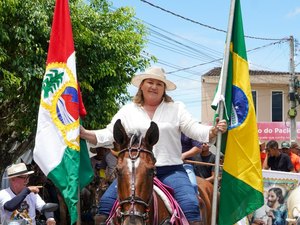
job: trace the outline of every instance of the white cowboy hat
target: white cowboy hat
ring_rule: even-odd
[[[176,89],[176,85],[172,82],[166,79],[166,74],[163,68],[159,67],[150,67],[142,73],[138,74],[137,74],[132,78],[131,83],[135,86],[139,88],[140,85],[143,80],[148,79],[154,79],[159,80],[165,83],[166,85],[166,90],[169,91],[174,90]]]
[[[13,164],[9,167],[7,169],[7,177],[5,178],[10,178],[26,175],[32,174],[35,172],[33,171],[28,171],[26,165],[23,163],[19,163],[17,164]]]

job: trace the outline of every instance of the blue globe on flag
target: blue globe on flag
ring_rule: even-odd
[[[248,114],[249,110],[249,103],[247,97],[243,91],[243,90],[238,87],[234,85],[232,87],[232,106],[231,117],[231,121],[230,125],[228,129],[232,129],[241,125],[245,120]]]

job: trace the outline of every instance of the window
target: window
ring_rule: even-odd
[[[272,91],[272,122],[282,122],[283,120],[283,95],[282,91]]]
[[[256,108],[257,104],[257,92],[256,91],[252,91],[252,95],[253,101],[255,112],[257,112]]]

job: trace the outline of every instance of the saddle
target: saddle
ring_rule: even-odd
[[[154,181],[154,190],[158,193],[156,190],[157,189],[161,190],[162,192],[166,197],[168,201],[165,201],[165,205],[167,202],[170,206],[169,208],[166,204],[166,206],[168,209],[171,215],[172,215],[170,221],[171,224],[182,225],[189,225],[189,224],[181,208],[173,196],[174,195],[173,190],[172,188],[164,184],[158,179],[155,176]],[[157,213],[157,208],[159,207],[154,206],[155,210],[155,213]],[[161,196],[162,200],[163,199],[166,198]]]

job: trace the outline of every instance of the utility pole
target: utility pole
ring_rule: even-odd
[[[297,113],[296,108],[296,99],[297,101],[296,94],[296,80],[295,73],[294,54],[294,37],[292,36],[290,36],[290,73],[289,92],[289,105],[290,107],[288,111],[288,115],[290,119],[290,143],[295,142],[296,142],[297,138],[296,125],[296,117]]]

